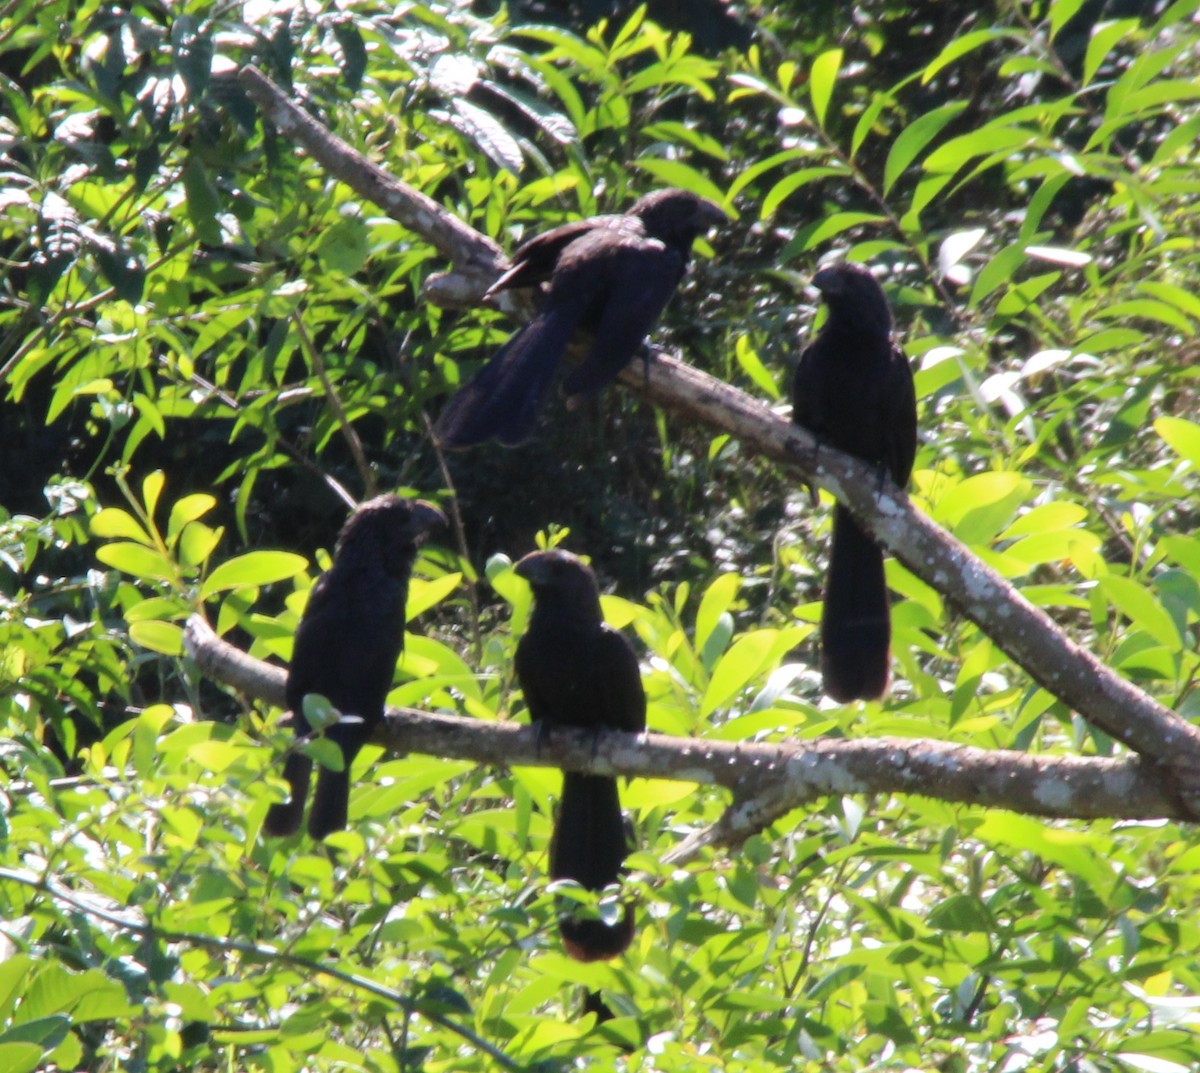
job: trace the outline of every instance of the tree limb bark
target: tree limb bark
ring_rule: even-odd
[[[1161,780],[1142,802],[1156,801],[1148,813],[1133,805],[1134,814],[1193,818],[1200,814],[1200,731],[1108,668],[1090,652],[1075,643],[994,570],[914,508],[906,495],[868,465],[823,445],[819,450],[812,436],[742,392],[676,360],[660,356],[647,367],[635,362],[621,374],[621,384],[647,401],[732,436],[749,449],[796,471],[802,480],[826,487],[889,552],[976,624],[1036,682],[1098,728],[1156,765],[1157,775],[1148,775],[1135,762],[1023,757],[1026,764],[1050,766],[1057,774],[1047,776],[1059,790],[1076,771],[1103,772],[1123,788],[1100,811],[1089,811],[1068,792],[1072,804],[1057,812],[1036,794],[1018,792],[1003,774],[987,785],[1008,790],[983,799],[983,785],[975,782],[984,767],[975,768],[957,792],[946,771],[974,752],[930,742],[875,744],[882,753],[898,757],[888,789],[922,793],[937,786],[937,797],[1004,806],[1043,815],[1124,815],[1133,776]],[[242,84],[278,128],[364,198],[370,199],[436,247],[455,266],[450,287],[456,303],[478,301],[505,261],[497,246],[420,192],[391,177],[317,124],[253,67],[241,72]],[[866,743],[826,742],[804,745],[800,756],[843,757]],[[825,790],[811,790],[818,782],[806,781],[810,794],[866,791],[865,783],[836,788],[819,779]],[[982,753],[977,764],[1000,763],[999,771],[1022,754]],[[917,765],[912,757],[944,757],[948,748],[956,764]],[[764,814],[804,802],[785,795]],[[898,774],[919,769],[928,781],[904,782]],[[437,301],[436,288],[426,296]]]
[[[691,858],[705,844],[736,845],[790,811],[831,795],[913,793],[951,802],[997,807],[1049,818],[1187,819],[1186,813],[1168,793],[1154,766],[1137,757],[1105,758],[1033,755],[1013,750],[988,750],[942,742],[895,738],[848,740],[823,739],[782,743],[739,743],[662,735],[553,729],[540,735],[535,727],[390,707],[374,740],[396,754],[415,753],[503,766],[553,767],[598,775],[653,778],[724,787],[733,791],[734,803],[719,823],[682,843],[669,857],[675,863]],[[184,642],[201,673],[272,705],[283,708],[286,670],[256,659],[219,638],[203,618],[195,614],[188,622]]]

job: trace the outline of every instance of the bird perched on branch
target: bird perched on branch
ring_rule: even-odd
[[[859,265],[844,263],[820,270],[812,281],[828,306],[828,317],[817,339],[802,353],[793,382],[793,421],[811,431],[818,440],[881,467],[901,488],[907,483],[915,458],[917,425],[914,383],[908,361],[892,337],[892,319],[884,293],[870,271]],[[890,611],[881,549],[841,505],[835,507],[832,542],[821,623],[822,669],[825,693],[838,702],[880,698],[887,690],[890,673]]]
[[[308,832],[315,840],[346,826],[350,765],[382,719],[385,701],[403,645],[407,590],[419,543],[430,529],[445,524],[443,512],[431,504],[383,494],[360,505],[347,520],[338,537],[333,564],[314,585],[297,630],[286,686],[286,699],[294,719],[296,736],[307,735],[312,729],[303,713],[303,698],[309,694],[323,694],[344,718],[325,732],[340,747],[344,763],[341,772],[321,767],[308,824]],[[288,755],[283,776],[290,785],[290,800],[270,807],[263,827],[269,835],[289,835],[298,828],[305,804],[312,760],[299,750]]]
[[[646,728],[646,703],[637,659],[627,639],[603,622],[598,587],[592,570],[577,557],[560,549],[529,553],[517,564],[516,572],[531,584],[535,601],[528,627],[517,646],[516,671],[532,720],[541,727],[603,728],[638,733]],[[618,880],[628,848],[616,779],[610,777],[564,772],[561,800],[550,852],[550,874],[552,879],[570,879],[595,892]],[[613,925],[597,919],[560,918],[560,931],[566,952],[580,961],[614,958],[627,948],[634,935],[632,911],[626,905],[621,920]]]
[[[640,198],[626,214],[600,216],[559,226],[524,243],[515,253],[510,267],[487,291],[489,297],[504,290],[548,284],[536,315],[450,400],[434,429],[441,445],[461,449],[493,438],[506,445],[518,445],[530,436],[546,392],[577,329],[591,335],[591,347],[584,361],[566,377],[563,387],[569,397],[595,395],[629,363],[675,291],[689,263],[692,244],[701,233],[729,218],[719,206],[682,189],[663,189]]]

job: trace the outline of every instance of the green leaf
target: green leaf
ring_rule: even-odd
[[[747,335],[738,335],[735,345],[735,358],[739,366],[759,389],[771,399],[779,399],[783,393],[772,372],[764,365],[755,349],[751,345]]]
[[[70,1013],[74,1021],[97,1019],[91,1016],[91,1001],[94,991],[103,996],[116,994],[120,999],[120,1012],[128,1010],[122,988],[97,968],[83,973],[70,972],[55,962],[42,967],[27,991],[14,1019],[14,1024],[25,1024],[58,1014]],[[80,1012],[86,1001],[89,1005]]]
[[[162,471],[154,471],[146,476],[142,485],[143,502],[147,516],[153,520],[162,491],[165,486],[165,476]]]
[[[1139,23],[1137,19],[1123,19],[1099,24],[1094,27],[1088,44],[1084,60],[1082,84],[1086,86],[1091,83],[1097,71],[1116,43],[1137,30]]]
[[[681,188],[713,201],[718,204],[724,204],[725,196],[721,189],[706,175],[682,161],[648,157],[642,157],[633,161],[633,166],[652,175],[664,184]]]
[[[996,472],[976,475],[957,484],[938,499],[933,512],[935,519],[952,530],[959,539],[968,544],[984,544],[991,540],[1010,519],[1018,507],[1028,496],[1030,489],[1029,481],[1017,472]]]
[[[224,531],[219,528],[215,530],[197,522],[192,522],[183,531],[178,542],[177,552],[180,563],[185,567],[197,567],[205,563],[220,542]]]
[[[856,124],[851,140],[850,155],[852,159],[857,158],[859,151],[866,139],[873,131],[877,122],[885,107],[895,105],[895,101],[889,94],[877,93],[873,98],[871,104],[863,111]]]
[[[813,62],[810,73],[809,89],[818,125],[824,128],[826,114],[843,57],[843,49],[831,49],[818,56]]]
[[[1166,443],[1192,466],[1196,471],[1200,473],[1200,425],[1182,418],[1172,417],[1159,417],[1154,422],[1154,428],[1162,440]]]
[[[0,1068],[7,1073],[36,1073],[40,1065],[44,1051],[42,1047],[33,1043],[13,1042],[11,1043],[0,1043]]]
[[[706,589],[696,616],[694,644],[697,652],[704,648],[712,631],[723,614],[729,610],[739,591],[742,579],[740,574],[726,573],[718,576]]]
[[[116,542],[102,546],[96,550],[96,558],[103,563],[132,576],[155,581],[177,581],[177,572],[173,564],[161,554],[143,545],[130,542]]]
[[[79,996],[71,1012],[72,1021],[77,1024],[98,1021],[113,1021],[130,1018],[140,1012],[140,1007],[134,1005],[127,999],[124,987],[117,980],[111,979],[98,969],[91,969],[79,978]]]
[[[1131,578],[1112,576],[1098,578],[1097,585],[1114,607],[1170,651],[1177,652],[1182,649],[1182,640],[1175,622],[1153,593]]]
[[[1094,889],[1103,889],[1105,883],[1114,881],[1092,849],[1097,838],[1085,832],[1052,827],[1045,821],[1008,812],[996,811],[988,813],[973,834],[984,842],[1011,848],[1021,854],[1031,854],[1058,865],[1067,873],[1091,884]]]
[[[216,220],[220,205],[220,198],[204,164],[197,153],[192,153],[184,167],[182,179],[186,199],[187,215],[199,238],[210,245],[219,246],[222,240],[222,231]]]
[[[196,743],[187,750],[188,757],[208,771],[219,774],[241,759],[244,749],[229,742],[210,740]]]
[[[90,530],[94,536],[107,539],[120,538],[134,541],[149,547],[154,547],[153,541],[141,524],[128,512],[120,508],[106,507],[97,512],[90,521]]]
[[[846,168],[832,166],[815,167],[799,169],[790,173],[773,185],[764,198],[760,210],[760,219],[766,220],[773,217],[785,200],[795,192],[803,187],[826,178],[838,177],[846,175]]]
[[[1077,526],[1087,518],[1087,510],[1081,505],[1060,500],[1039,505],[1024,513],[1000,535],[1000,539],[1011,539],[1017,537],[1067,529]]]
[[[415,577],[410,581],[405,612],[406,622],[414,619],[443,600],[458,587],[462,579],[462,574],[455,572],[431,581]]]
[[[175,502],[170,512],[167,533],[169,539],[175,537],[187,525],[197,520],[216,506],[217,502],[213,496],[203,493],[196,493],[183,497]]]
[[[1014,278],[1018,269],[1026,260],[1025,244],[1020,242],[999,250],[978,273],[970,297],[970,306],[977,306],[994,291],[1008,283]]]
[[[777,646],[781,636],[786,636],[794,632],[771,629],[761,629],[743,635],[737,639],[713,669],[710,681],[700,706],[700,714],[703,719],[733,698],[735,694],[764,670],[773,657],[778,658]]]
[[[293,578],[303,573],[308,564],[305,558],[290,552],[274,551],[254,551],[230,559],[216,567],[200,587],[200,598],[206,598],[223,591],[245,587],[255,587]]]
[[[129,638],[142,647],[168,656],[179,657],[184,654],[183,629],[174,623],[156,620],[133,622],[129,627]]]
[[[994,154],[1015,155],[1017,151],[1033,145],[1037,139],[1036,133],[1021,127],[1010,127],[998,125],[989,125],[967,134],[957,136],[942,144],[927,156],[922,167],[930,173],[954,173],[971,161],[979,157]]]
[[[946,67],[973,51],[993,41],[1014,36],[1011,31],[989,28],[968,33],[952,39],[932,62],[925,67],[921,77],[922,84],[927,84]]]
[[[311,729],[315,731],[326,730],[335,725],[341,720],[343,715],[333,704],[327,696],[316,692],[303,694],[302,703],[302,712]]]
[[[63,1014],[54,1014],[17,1024],[0,1034],[0,1046],[17,1041],[36,1043],[44,1050],[52,1050],[62,1042],[71,1025],[71,1019]]]
[[[0,963],[0,1019],[8,1020],[16,1003],[22,992],[22,988],[32,969],[34,961],[26,954],[15,954]]]
[[[1085,0],[1053,0],[1049,11],[1050,33],[1050,39],[1053,40],[1067,23],[1076,15],[1083,6]]]
[[[869,224],[882,224],[887,222],[886,217],[875,214],[859,212],[840,212],[831,214],[805,235],[805,249],[814,249],[847,230]]]

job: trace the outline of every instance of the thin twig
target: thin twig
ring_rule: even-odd
[[[434,451],[442,481],[449,494],[448,502],[452,528],[460,557],[464,563],[470,563],[469,548],[467,542],[457,494],[452,475],[446,462],[444,450],[434,432],[432,421],[422,410],[422,419]],[[472,606],[472,642],[476,659],[481,657],[483,649],[481,626],[482,613],[477,582],[472,582],[467,585],[468,598]]]
[[[323,385],[325,395],[343,436],[347,443],[364,487],[364,498],[373,498],[377,493],[377,486],[373,472],[368,462],[360,439],[347,416],[338,394],[328,376],[323,359],[308,333],[298,310],[292,313],[292,321],[309,362]]]

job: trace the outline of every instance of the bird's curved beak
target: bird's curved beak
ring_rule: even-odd
[[[818,271],[811,281],[811,285],[823,295],[828,296],[836,296],[844,292],[844,283],[841,275],[832,268],[827,267]]]
[[[413,505],[411,520],[414,536],[424,536],[432,530],[442,528],[448,524],[447,519],[442,510],[432,503],[424,500],[417,500]]]
[[[728,222],[732,217],[726,210],[712,200],[700,199],[697,205],[694,217],[695,222],[705,230]]]
[[[532,585],[537,583],[545,574],[546,565],[542,551],[535,551],[527,554],[514,565],[514,572]]]

